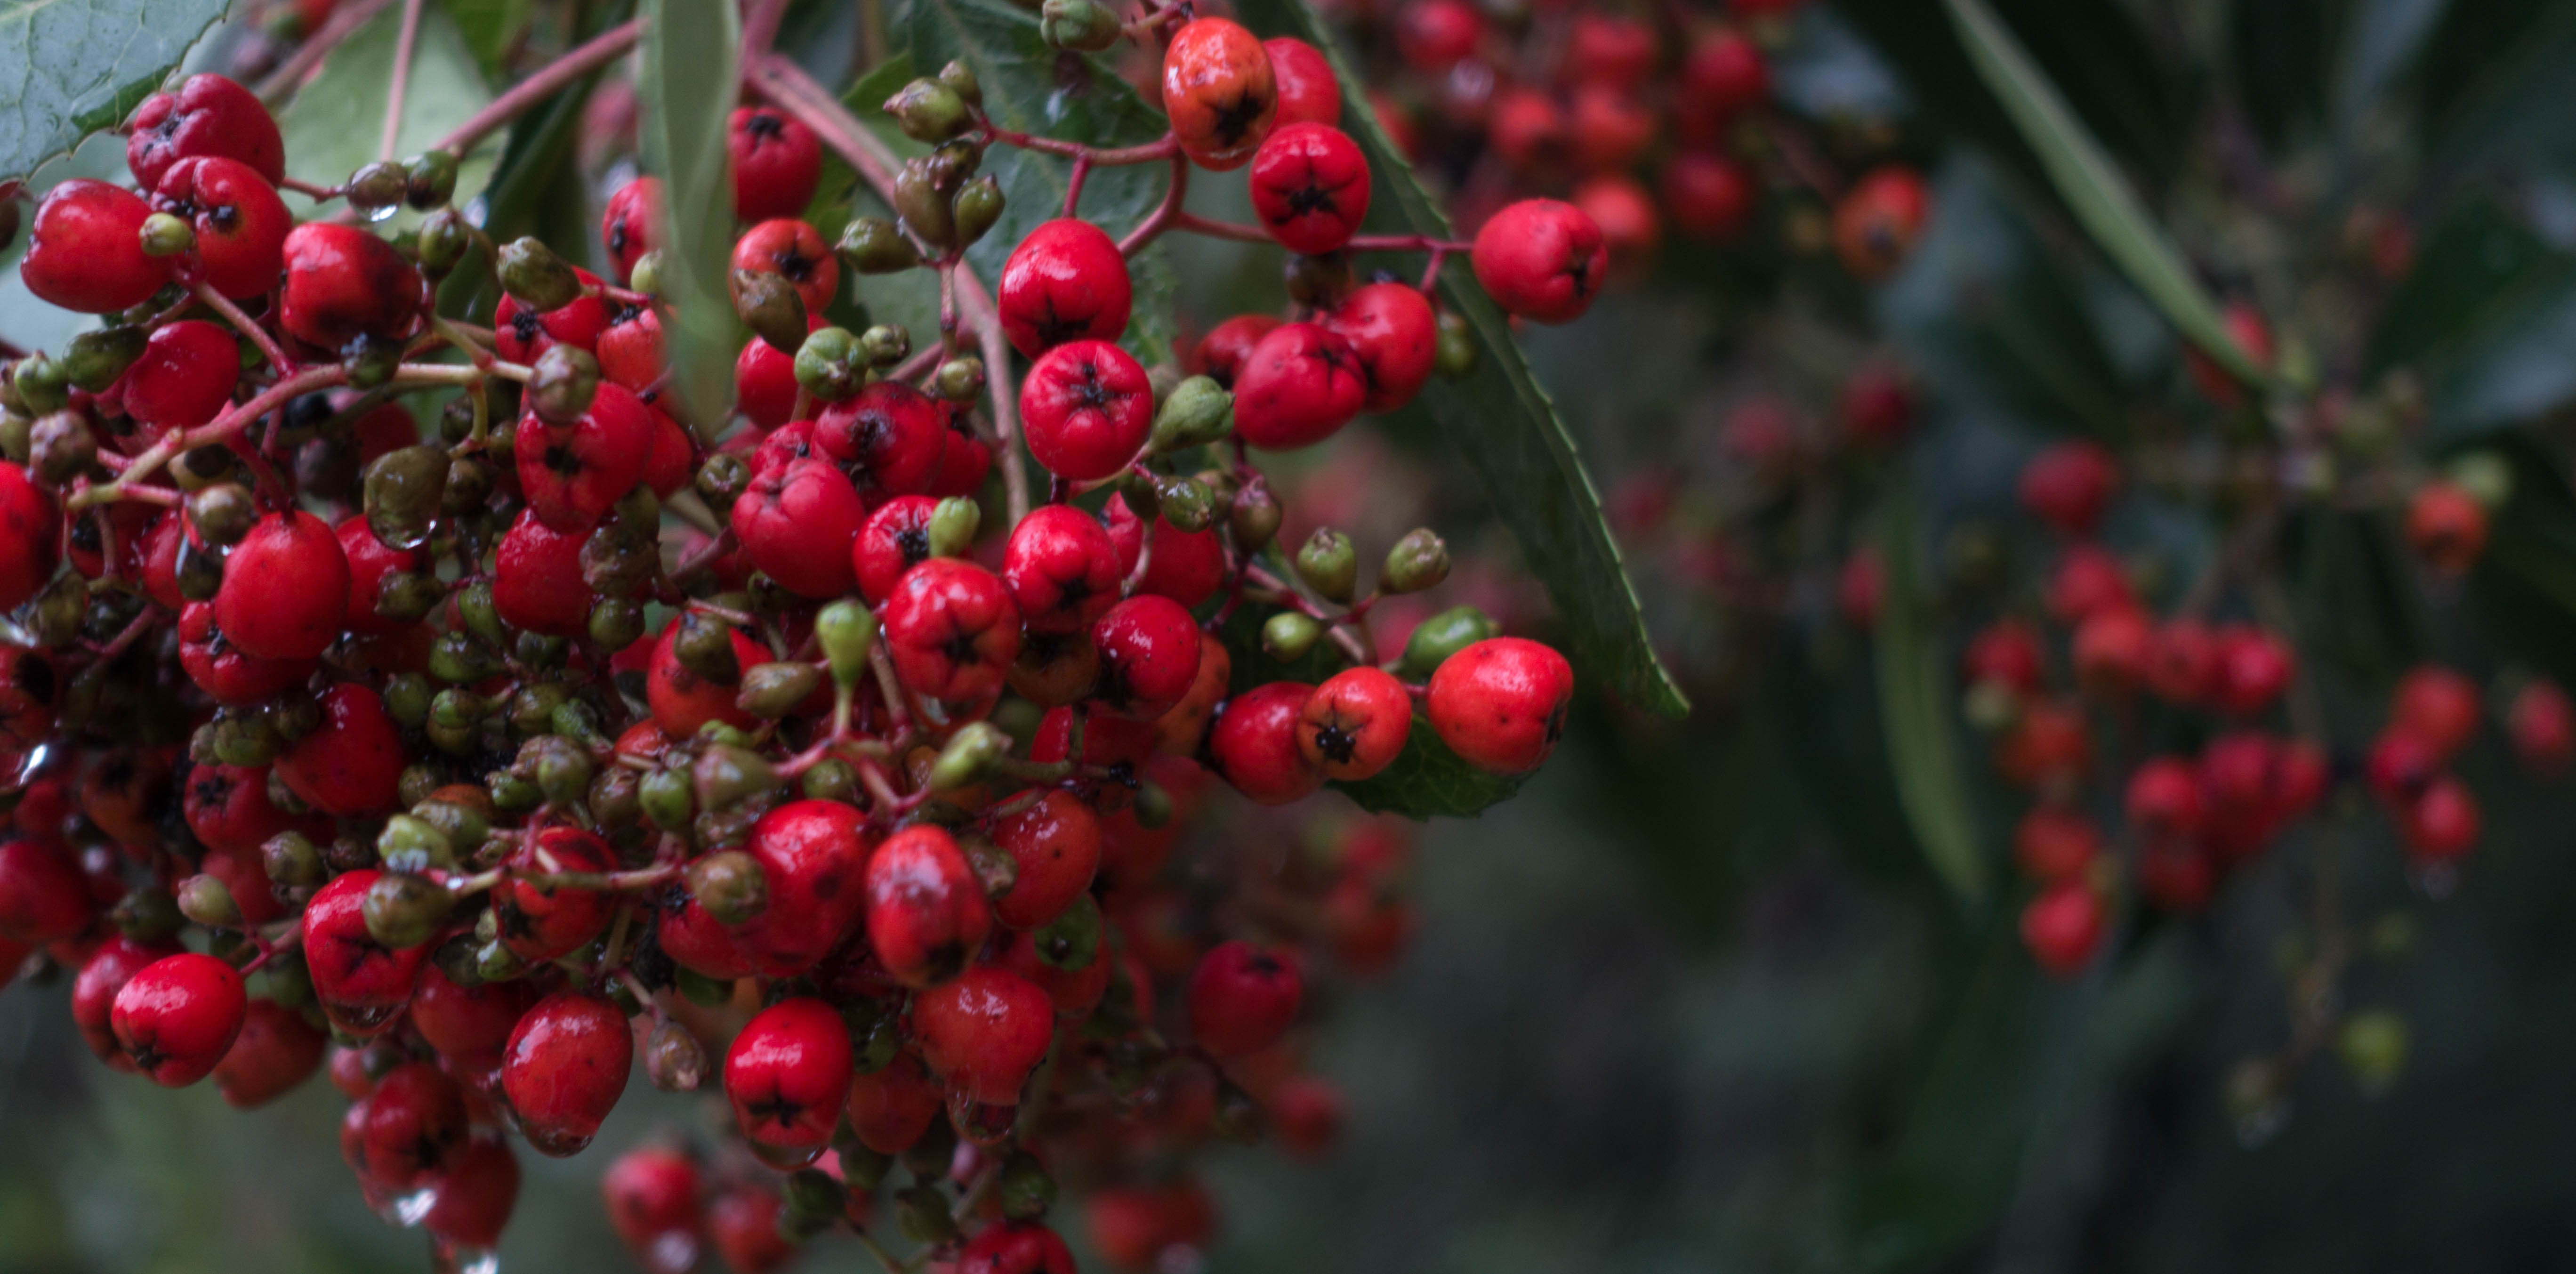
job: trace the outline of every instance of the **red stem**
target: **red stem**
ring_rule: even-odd
[[[640,18],[613,27],[567,53],[531,77],[514,86],[439,141],[437,147],[460,160],[487,135],[561,89],[633,49],[641,33]]]
[[[1119,166],[1149,163],[1165,159],[1179,152],[1177,136],[1169,133],[1154,142],[1119,148],[1098,148],[1003,128],[986,119],[982,128],[990,140],[1019,148],[1076,160],[1099,166]]]

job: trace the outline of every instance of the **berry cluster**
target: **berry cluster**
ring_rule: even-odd
[[[1177,1164],[1211,1135],[1327,1143],[1339,1100],[1294,1065],[1309,970],[1380,968],[1404,938],[1400,831],[1354,822],[1316,858],[1239,857],[1227,894],[1158,883],[1176,834],[1218,781],[1265,807],[1376,778],[1410,755],[1516,775],[1548,758],[1574,691],[1566,659],[1459,606],[1381,659],[1368,620],[1377,602],[1439,586],[1450,556],[1429,530],[1399,537],[1367,587],[1352,538],[1328,527],[1280,547],[1281,506],[1249,452],[1303,449],[1471,364],[1475,347],[1419,286],[1351,279],[1352,253],[1468,253],[1486,290],[1519,317],[1564,323],[1584,311],[1608,271],[1601,229],[1574,206],[1537,200],[1501,209],[1473,245],[1360,234],[1372,176],[1320,54],[1178,6],[1104,33],[1049,4],[1047,38],[1075,50],[1130,36],[1159,44],[1163,142],[1111,152],[1000,128],[962,64],[904,86],[885,110],[932,153],[902,164],[782,58],[745,50],[756,98],[731,114],[732,301],[744,329],[729,412],[696,420],[668,387],[664,190],[639,177],[607,199],[594,274],[532,237],[495,245],[452,203],[459,159],[504,119],[480,118],[438,150],[363,166],[299,223],[280,199],[285,147],[266,108],[233,80],[201,74],[144,102],[125,128],[133,184],[64,181],[36,207],[20,276],[38,297],[103,325],[7,369],[0,421],[0,749],[9,795],[0,859],[0,965],[74,969],[74,1016],[106,1065],[258,1106],[324,1069],[351,1100],[341,1146],[368,1199],[458,1254],[491,1247],[512,1210],[519,1172],[504,1129],[547,1156],[586,1148],[640,1063],[658,1088],[722,1087],[738,1136],[706,1160],[660,1146],[622,1158],[604,1182],[611,1219],[650,1269],[686,1270],[710,1242],[737,1271],[773,1269],[800,1241],[847,1221],[868,1238],[869,1196],[901,1161],[900,1232],[961,1271],[1070,1271],[1046,1217],[1058,1176],[1087,1186],[1097,1246],[1127,1267],[1209,1240],[1210,1204]],[[1131,256],[1170,230],[1270,241],[1315,262],[1286,317],[1240,316],[1195,350],[1196,376],[1131,354]],[[1066,215],[1026,232],[988,293],[964,257],[1004,211],[982,156],[998,145],[1073,159]],[[951,322],[922,350],[900,326],[832,327],[824,314],[859,276],[935,271]],[[1121,239],[1076,215],[1085,171],[1169,163],[1172,198]],[[830,150],[878,185],[897,218],[852,220],[834,241],[803,219]],[[1258,227],[1206,222],[1180,207],[1188,169],[1248,169]],[[498,278],[490,313],[443,313],[444,282]],[[637,40],[629,23],[566,55],[571,69],[606,64]],[[1264,661],[1314,670],[1310,681],[1239,678],[1246,629]],[[367,227],[402,205],[427,215],[396,239]],[[443,396],[425,433],[406,398]]]

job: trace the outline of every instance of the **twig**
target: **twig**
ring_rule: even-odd
[[[391,161],[396,150],[424,0],[405,0],[380,139],[379,161]]]
[[[200,279],[191,288],[197,299],[213,309],[237,330],[254,342],[273,368],[281,374],[291,373],[297,365],[269,333],[228,298]]]
[[[439,141],[435,149],[443,150],[461,161],[485,136],[573,82],[593,72],[632,49],[640,36],[641,22],[638,18],[611,28],[560,57],[540,71],[508,90]]]
[[[359,0],[355,3],[341,5],[320,29],[312,34],[283,62],[257,86],[256,94],[265,103],[275,108],[298,86],[312,69],[352,33],[369,22],[389,4],[392,0]]]

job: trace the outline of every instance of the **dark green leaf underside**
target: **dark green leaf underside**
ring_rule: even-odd
[[[1922,535],[1910,488],[1899,480],[1880,513],[1879,548],[1885,568],[1884,603],[1875,636],[1876,666],[1888,754],[1907,819],[1932,867],[1962,900],[1974,905],[1985,897],[1986,870],[1965,788],[1952,719],[1956,695],[1922,589],[1918,548]]]

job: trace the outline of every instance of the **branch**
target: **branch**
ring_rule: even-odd
[[[380,140],[379,161],[392,161],[397,145],[424,0],[405,0]]]
[[[637,18],[613,27],[567,53],[527,79],[512,87],[437,143],[436,149],[444,150],[460,161],[487,135],[575,81],[595,71],[632,49],[640,36],[641,20]]]

